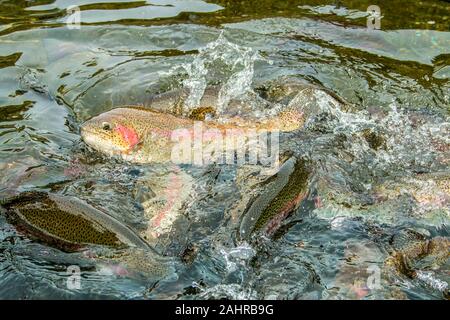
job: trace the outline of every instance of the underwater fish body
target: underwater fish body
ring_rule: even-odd
[[[99,245],[117,248],[131,247],[150,248],[147,243],[138,236],[129,228],[114,218],[82,201],[76,198],[41,192],[25,192],[19,195],[3,201],[1,206],[5,209],[6,217],[11,224],[15,225],[18,230],[30,235],[40,241],[66,251],[75,251],[89,245]]]
[[[386,270],[394,274],[401,275],[411,279],[417,279],[442,292],[445,298],[449,299],[449,284],[441,279],[435,277],[434,272],[448,265],[450,254],[450,239],[447,237],[438,236],[428,239],[423,235],[413,230],[405,229],[394,235],[390,238],[391,253],[384,263]],[[434,270],[429,274],[423,273],[422,269]]]
[[[295,157],[291,157],[281,166],[278,172],[264,183],[265,187],[263,192],[254,199],[250,201],[243,215],[240,225],[239,234],[241,239],[247,239],[255,232],[261,231],[268,235],[273,235],[280,227],[284,219],[295,210],[306,196],[308,192],[308,181],[310,174],[306,161]]]
[[[389,265],[394,266],[398,272],[412,278],[416,276],[415,265],[418,261],[426,257],[431,257],[435,265],[440,265],[446,262],[447,259],[450,258],[450,239],[446,237],[435,237],[431,239],[427,239],[422,235],[412,230],[406,229],[393,236],[390,241],[393,250],[390,257],[386,260],[386,264]]]

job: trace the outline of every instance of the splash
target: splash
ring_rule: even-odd
[[[289,104],[302,106],[306,118],[305,129],[309,131],[329,134],[333,139],[339,136],[345,136],[349,143],[344,146],[346,152],[354,159],[355,163],[364,163],[375,174],[395,173],[399,170],[413,172],[426,168],[434,169],[448,165],[448,161],[444,158],[450,150],[450,118],[437,115],[432,115],[416,112],[408,112],[394,104],[390,105],[388,110],[383,110],[372,107],[378,111],[371,113],[365,110],[361,111],[352,111],[344,110],[334,98],[322,91],[315,91],[312,98],[305,99],[304,94],[300,92]],[[373,132],[375,138],[379,137],[383,139],[382,147],[373,147],[365,133]],[[316,144],[317,148],[313,147],[311,151],[320,153],[321,144]]]
[[[226,264],[226,268],[229,273],[239,270],[239,266],[246,266],[250,260],[250,259],[254,257],[256,253],[255,251],[248,243],[244,242],[243,244],[237,247],[229,248],[221,248],[220,251],[221,254],[225,260]]]
[[[219,284],[214,286],[203,291],[199,296],[200,299],[216,299],[214,300],[223,299],[246,300],[255,300],[259,297],[256,292],[250,288],[245,288],[240,285],[236,284]]]
[[[448,289],[448,283],[435,277],[433,273],[434,272],[426,272],[418,271],[417,274],[417,278],[421,280],[432,288],[437,290],[443,292]]]
[[[373,113],[367,111],[349,112],[332,103],[329,98],[316,95],[315,108],[307,109],[308,120],[306,124],[307,130],[320,133],[309,151],[314,159],[323,165],[318,171],[319,181],[319,192],[323,197],[323,206],[314,210],[320,217],[334,218],[340,216],[360,216],[376,218],[377,221],[390,222],[413,216],[433,225],[448,223],[447,197],[444,192],[445,186],[439,187],[433,180],[439,181],[439,171],[445,171],[448,165],[449,137],[449,119],[438,115],[433,116],[413,111],[408,112],[392,104],[389,109]],[[379,190],[384,182],[395,186]],[[423,181],[425,172],[430,176]]]
[[[254,73],[254,63],[258,60],[263,60],[259,53],[251,48],[240,46],[229,41],[225,37],[222,32],[216,40],[210,43],[201,50],[192,63],[183,65],[189,76],[183,83],[184,87],[189,90],[189,95],[185,102],[186,111],[188,112],[198,105],[203,95],[208,82],[212,79],[217,78],[228,78],[219,91],[218,104],[216,112],[220,113],[227,107],[230,100],[245,94],[251,90],[251,86]]]

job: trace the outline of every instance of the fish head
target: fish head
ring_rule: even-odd
[[[127,114],[117,108],[94,117],[83,123],[81,127],[81,136],[84,142],[96,150],[111,156],[114,155],[129,153],[140,141],[139,136],[133,125],[133,122],[125,115]]]

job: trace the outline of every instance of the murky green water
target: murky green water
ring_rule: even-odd
[[[0,216],[0,298],[159,298],[202,299],[206,298],[323,299],[442,299],[444,295],[436,282],[448,287],[450,279],[448,255],[439,265],[425,256],[416,267],[433,280],[392,273],[386,265],[393,237],[408,228],[428,238],[449,236],[449,202],[450,20],[450,3],[445,1],[388,1],[378,4],[381,10],[380,31],[368,28],[366,11],[371,1],[190,1],[162,0],[144,1],[47,0],[41,1],[0,1],[0,197],[30,190],[40,190],[78,197],[103,210],[135,230],[144,230],[147,223],[139,199],[142,194],[178,213],[171,229],[151,245],[174,262],[175,268],[168,276],[158,277],[134,270],[133,266],[87,258],[83,253],[66,253],[29,239]],[[245,193],[256,195],[251,176],[233,166],[181,167],[182,177],[191,187],[170,197],[172,169],[159,165],[135,165],[107,159],[87,149],[80,139],[79,125],[89,117],[123,104],[145,104],[152,95],[185,86],[194,90],[203,84],[226,85],[230,95],[241,94],[264,82],[294,79],[324,87],[352,104],[350,110],[331,110],[325,99],[318,102],[326,116],[313,118],[301,131],[280,136],[280,150],[290,150],[311,160],[313,171],[307,198],[287,221],[284,229],[273,239],[260,238],[249,243],[238,240],[235,218],[240,216]],[[81,289],[67,288],[69,265],[81,268]],[[370,130],[384,137],[380,148],[371,146],[365,135]],[[72,4],[81,9],[79,26],[72,11],[67,10]],[[369,283],[378,272],[381,285],[373,287]],[[258,105],[250,111],[259,114]]]

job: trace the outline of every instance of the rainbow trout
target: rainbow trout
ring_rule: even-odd
[[[283,131],[292,131],[301,128],[304,122],[303,113],[299,108],[287,108],[276,116],[263,120],[247,120],[237,117],[233,117],[222,123],[207,120],[201,121],[196,120],[205,118],[205,113],[213,113],[214,107],[207,104],[212,104],[213,98],[204,100],[201,105],[192,112],[190,117],[178,116],[174,114],[160,111],[165,102],[167,110],[172,110],[179,102],[170,94],[168,97],[164,96],[152,102],[151,108],[128,106],[116,108],[96,116],[81,125],[81,136],[85,143],[98,151],[109,156],[115,156],[127,161],[137,163],[187,163],[196,156],[194,151],[199,148],[210,151],[215,156],[220,156],[224,151],[221,147],[226,146],[227,150],[237,150],[252,144],[249,137],[254,134]],[[173,151],[183,149],[193,153],[174,160],[174,156],[181,154]]]
[[[6,217],[11,224],[15,225],[18,230],[30,235],[34,238],[65,251],[76,251],[90,245],[101,245],[116,248],[134,247],[144,249],[150,249],[149,245],[130,229],[114,218],[101,211],[74,197],[64,196],[42,192],[25,192],[14,197],[2,201],[1,205],[5,210]]]
[[[240,224],[239,235],[241,239],[248,239],[254,232],[261,231],[268,235],[272,235],[278,230],[282,223],[299,205],[306,196],[308,192],[308,180],[311,175],[305,160],[291,157],[283,164],[275,175],[263,182],[265,191],[249,202]]]

